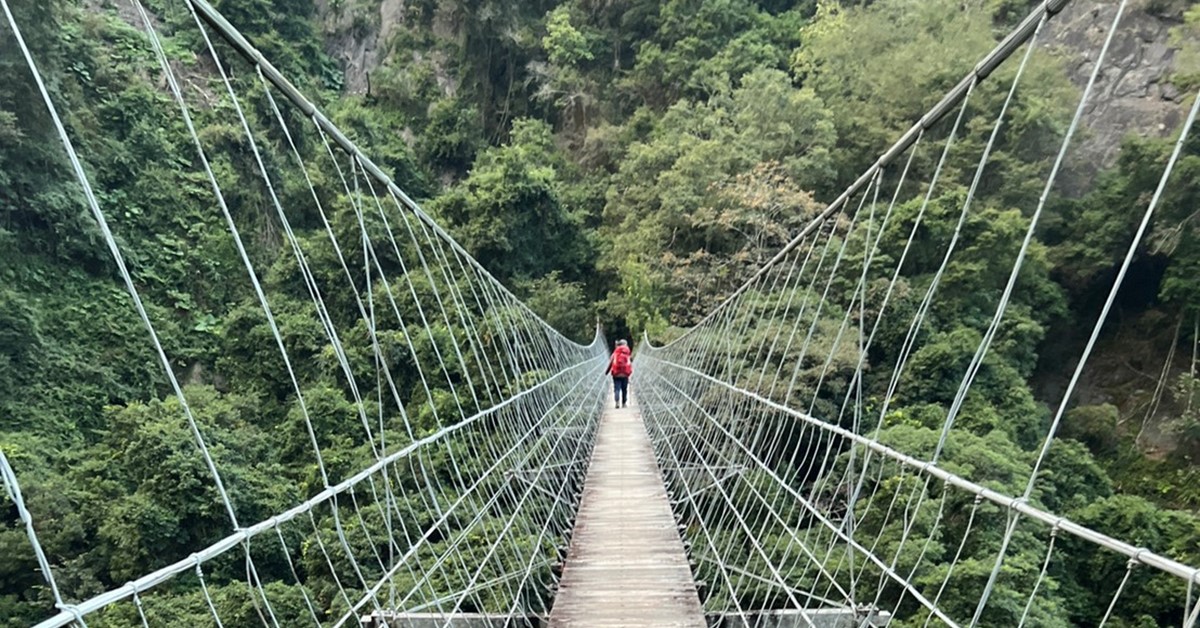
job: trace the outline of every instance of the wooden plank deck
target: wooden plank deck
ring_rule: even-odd
[[[609,405],[600,422],[571,544],[549,620],[550,628],[659,627],[705,627],[705,620],[681,539],[672,516],[664,485],[639,411],[631,399],[630,407],[618,410]]]

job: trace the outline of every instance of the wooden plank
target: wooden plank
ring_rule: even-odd
[[[608,408],[601,418],[568,555],[549,620],[550,628],[657,627],[679,627],[704,628],[705,620],[685,552],[671,511],[663,482],[639,411],[634,403],[623,409]]]

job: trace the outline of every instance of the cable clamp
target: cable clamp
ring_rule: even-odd
[[[76,605],[59,602],[55,604],[55,607],[63,611],[71,614],[76,622],[81,626],[87,626],[83,619],[83,613]]]

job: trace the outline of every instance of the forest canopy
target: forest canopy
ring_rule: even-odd
[[[598,319],[610,336],[666,342],[696,323],[787,243],[974,65],[1035,3],[1021,0],[416,0],[400,3],[376,0],[222,0],[212,3],[494,276],[564,335],[587,343]],[[169,390],[12,35],[0,25],[0,446],[17,472],[54,570],[74,600],[98,594],[219,538],[226,522]],[[15,13],[128,255],[131,272],[199,421],[208,426],[248,522],[262,520],[320,489],[287,379],[227,228],[214,214],[207,181],[197,174],[194,149],[150,48],[124,0],[15,2]],[[1190,564],[1200,564],[1200,410],[1195,348],[1200,323],[1200,135],[1193,132],[1103,335],[1083,390],[1072,404],[1037,499],[1047,509]],[[1050,200],[1002,332],[966,404],[946,462],[972,469],[973,479],[1017,492],[1134,228],[1172,149],[1172,129],[1117,138],[1107,161],[1071,170],[1071,190]],[[961,255],[945,270],[936,311],[883,425],[885,442],[915,455],[929,450],[988,319],[1054,157],[1081,94],[1068,53],[1049,45],[1032,56],[962,230]],[[167,56],[206,106],[195,120],[276,311],[298,361],[298,384],[322,425],[355,423],[360,412],[307,305],[304,283],[274,213],[258,197],[258,170],[201,36],[178,2],[149,0]],[[972,94],[960,152],[948,156],[903,277],[910,309],[941,263],[934,247],[952,234],[994,112],[1006,101],[1016,68],[1009,62]],[[0,496],[0,626],[23,626],[45,617],[53,606],[12,499]],[[1160,88],[1182,110],[1200,82],[1200,6],[1190,0],[1134,1],[1133,12],[1164,22],[1174,61]],[[1062,564],[1034,613],[1040,626],[1087,625],[1112,567],[1078,554]],[[337,613],[336,587],[312,552],[297,557],[307,590],[282,577],[270,583],[284,618],[302,618],[308,589],[323,613]],[[197,581],[180,579],[146,600],[157,620],[184,626],[208,617]],[[1183,621],[1168,592],[1151,589],[1109,625],[1150,626]],[[297,238],[326,254],[311,261],[320,281],[342,280],[316,210],[300,209]],[[334,178],[309,183],[293,173],[278,186],[282,204],[302,208],[344,197]],[[213,572],[210,585],[228,617],[257,621],[239,588],[238,564]],[[436,386],[395,406],[429,430],[455,397]],[[371,453],[365,440],[333,434],[325,443],[337,473],[352,473]],[[903,242],[922,208],[919,190],[900,200],[884,242]],[[448,320],[419,341],[426,357],[475,330]],[[257,98],[245,108],[255,122],[275,121],[252,72],[240,71],[233,81]],[[1045,541],[1024,537],[1014,551],[1019,569],[1037,570]],[[391,330],[389,354],[402,374],[404,340],[424,334],[416,324]],[[894,360],[905,330],[883,328],[877,362]],[[254,139],[290,160],[288,139],[264,131]],[[925,150],[911,164],[926,177],[938,166],[936,151]],[[113,611],[88,625],[124,626],[136,618]],[[295,149],[306,159],[324,159],[323,148],[312,138]],[[333,215],[331,230],[353,234],[354,215]],[[354,313],[352,294],[333,293],[333,310]],[[293,529],[297,546],[312,547],[320,533]],[[942,548],[926,584],[949,562],[954,548]],[[346,357],[353,370],[372,362],[367,352]],[[431,278],[415,280],[413,298],[431,291]],[[992,625],[1009,625],[1013,609],[1003,605]],[[998,540],[988,538],[972,551],[988,556]],[[355,52],[368,40],[375,49],[369,63]],[[406,394],[420,388],[415,375],[399,381]],[[363,519],[352,523],[379,533],[381,522]],[[817,398],[818,410],[837,412],[829,398]],[[800,377],[797,392],[820,386]],[[762,590],[745,601],[771,603]],[[267,577],[286,573],[278,558]]]

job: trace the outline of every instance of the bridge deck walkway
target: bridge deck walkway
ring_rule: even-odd
[[[621,409],[608,408],[601,418],[572,539],[549,622],[550,628],[659,627],[705,627],[705,621],[689,565],[670,507],[664,486],[640,412],[632,399],[629,407]]]

